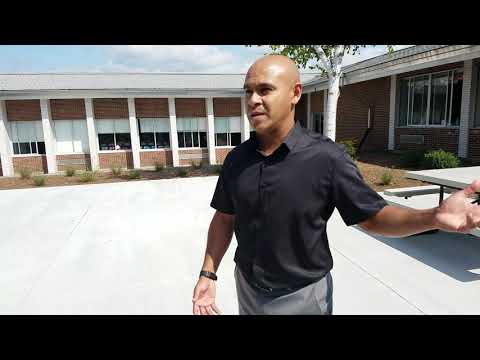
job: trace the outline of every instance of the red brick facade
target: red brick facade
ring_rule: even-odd
[[[51,99],[50,102],[51,115],[53,120],[63,120],[86,119],[85,104],[83,99]]]
[[[241,116],[241,98],[213,98],[213,106],[214,116],[222,117]]]
[[[176,117],[206,117],[206,100],[203,98],[176,98],[175,103]]]
[[[191,163],[196,163],[201,161],[203,163],[209,163],[208,153],[208,149],[198,148],[200,149],[191,149],[185,150],[179,149],[179,165],[182,166],[188,165],[189,166],[193,164]]]
[[[369,107],[371,114],[371,129],[363,145],[362,150],[387,150],[388,146],[389,113],[390,97],[390,77],[386,77],[353,84],[341,88],[338,102],[337,113],[336,141],[356,139],[358,145],[366,132],[368,123],[368,113]]]
[[[135,98],[135,109],[137,117],[152,118],[169,118],[169,113],[168,98]]]
[[[400,150],[431,150],[440,149],[457,154],[458,148],[459,130],[454,128],[396,128],[395,135],[395,149]],[[424,135],[424,144],[400,144],[400,135]]]
[[[22,168],[30,169],[31,171],[35,172],[48,173],[47,160],[45,155],[36,155],[32,156],[13,156],[13,163],[14,173],[19,173]]]
[[[323,91],[318,91],[320,92],[315,92],[311,93],[311,112],[314,113],[312,112],[322,113],[324,110],[324,98]]]
[[[300,99],[300,101],[296,104],[295,109],[295,117],[294,117],[296,122],[299,121],[303,127],[307,127],[307,104],[308,100],[307,98],[308,94],[303,94]]]
[[[153,167],[157,162],[165,166],[173,166],[172,154],[172,150],[166,150],[162,151],[140,151],[140,167]]]
[[[68,155],[56,155],[57,165],[58,171],[65,171],[69,168],[72,168],[76,170],[91,170],[90,154],[72,154]]]
[[[6,100],[5,103],[8,121],[35,121],[42,120],[40,104],[40,100],[36,99],[37,100]]]
[[[216,151],[216,163],[219,164],[223,164],[224,161],[227,155],[233,148],[218,148],[214,151]]]
[[[122,168],[126,168],[130,169],[133,168],[133,156],[131,151],[117,151],[119,152],[103,153],[99,153],[99,163],[100,169],[108,169],[112,166],[121,166]]]
[[[468,155],[467,153],[468,158],[475,162],[480,162],[480,129],[471,129],[473,128],[469,129],[469,144]]]
[[[98,98],[93,100],[93,104],[94,116],[97,119],[129,119],[128,104],[127,99],[121,98],[114,99]]]

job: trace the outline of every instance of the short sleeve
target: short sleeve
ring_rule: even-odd
[[[333,191],[334,204],[346,225],[349,226],[362,222],[373,216],[385,206],[389,204],[375,191],[366,184],[361,174],[356,165],[349,155],[342,149],[334,154],[331,172],[332,176],[331,178]]]
[[[221,170],[210,206],[215,209],[223,213],[234,215],[235,213],[232,198],[229,190],[228,183],[228,174],[227,167],[228,161],[227,163],[228,155]]]

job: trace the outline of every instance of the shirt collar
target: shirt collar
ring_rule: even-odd
[[[302,127],[299,121],[297,121],[287,135],[283,141],[283,145],[284,143],[291,153],[295,146],[301,138],[303,134],[302,129]],[[254,145],[254,148],[258,151],[259,146],[258,141],[256,137],[256,133],[254,131],[251,137]]]

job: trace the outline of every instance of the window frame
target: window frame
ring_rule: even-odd
[[[240,116],[220,116],[214,118],[214,121],[219,118],[221,118],[228,119],[227,124],[228,129],[227,130],[226,135],[227,133],[227,145],[217,145],[218,141],[217,140],[217,135],[220,134],[226,134],[224,133],[219,133],[215,132],[215,124],[214,127],[214,147],[219,149],[224,148],[233,148],[241,144],[242,143],[241,138],[241,130],[238,132],[232,132],[230,128],[230,119],[233,118],[238,118],[240,123],[240,128],[241,126],[241,121],[242,117]],[[231,134],[234,133],[239,133],[240,135],[240,144],[236,145],[231,145]]]
[[[87,145],[89,149],[90,147],[88,136],[88,129],[87,120],[85,119],[63,119],[59,120],[54,120],[54,122],[55,142],[57,142],[56,122],[70,122],[71,126],[71,133],[74,137],[74,121],[85,121],[85,125],[87,129],[87,142],[89,142],[85,145]],[[60,152],[56,151],[57,156],[58,155],[80,155],[89,154],[89,152],[85,152],[83,149],[84,147],[82,142],[82,151],[80,152]],[[71,141],[73,150],[75,149],[74,142],[74,138],[72,138]],[[98,139],[98,135],[97,133],[97,137]]]
[[[125,152],[131,152],[132,150],[132,145],[131,132],[130,123],[128,122],[129,128],[130,142],[130,149],[121,149],[115,150],[117,149],[109,150],[100,150],[99,134],[98,131],[97,126],[95,126],[96,136],[97,146],[99,154],[100,153],[104,153]],[[96,119],[96,121],[107,120],[112,120],[113,122],[113,131],[114,147],[118,146],[117,145],[116,134],[117,134],[115,125],[117,120],[126,120],[128,121],[128,119],[124,119],[121,118],[117,119]],[[126,133],[120,132],[118,133],[122,134]]]
[[[178,125],[178,120],[181,119],[197,119],[197,129],[196,131],[192,131],[191,129],[187,131],[183,130],[179,131],[177,126],[177,130],[176,131],[177,135],[178,149],[186,150],[203,149],[208,149],[208,128],[207,129],[206,131],[200,131],[198,128],[198,120],[200,119],[204,119],[208,123],[208,118],[200,116],[194,117],[186,116],[184,117],[177,117],[176,120],[177,125]],[[192,133],[191,138],[191,144],[193,145],[194,143],[193,134],[196,133],[199,146],[183,147],[180,146],[180,142],[178,141],[179,133],[183,133],[183,142],[185,145],[185,133]],[[204,133],[203,132],[206,134],[207,142],[205,147],[200,146],[201,144],[200,137],[200,133]],[[171,142],[171,137],[170,140]]]
[[[157,120],[159,120],[163,121],[168,120],[168,122],[170,122],[170,118],[164,117],[153,118],[145,117],[138,117],[137,120],[138,134],[140,146],[140,151],[166,151],[171,150],[172,144],[172,138],[170,129],[170,127],[168,132],[169,140],[169,144],[171,144],[167,147],[162,147],[158,148],[157,145],[157,133],[166,133],[164,132],[158,132],[156,131],[156,127],[155,125]],[[141,131],[140,120],[143,119],[149,119],[153,120],[153,130],[154,149],[142,149],[141,144]]]
[[[29,157],[42,156],[46,156],[46,150],[45,153],[38,153],[39,143],[43,143],[43,148],[45,148],[45,140],[41,141],[38,140],[36,130],[39,122],[42,129],[42,137],[43,135],[43,125],[42,120],[26,121],[19,121],[15,120],[13,121],[9,121],[10,125],[11,141],[10,141],[12,157]],[[30,152],[28,153],[21,153],[21,149],[20,144],[25,143],[18,141],[18,127],[17,129],[18,122],[32,123],[34,127],[35,137],[35,141],[28,141]],[[35,143],[36,151],[37,152],[33,152],[32,143]],[[15,143],[18,147],[18,154],[15,153]],[[16,141],[14,141],[14,133],[16,136]],[[13,128],[15,125],[15,129]]]

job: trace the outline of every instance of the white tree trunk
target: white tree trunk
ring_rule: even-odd
[[[325,115],[324,119],[325,123],[324,130],[324,135],[328,137],[334,142],[336,138],[336,121],[337,105],[340,92],[339,86],[340,84],[340,74],[329,74],[328,92],[327,103],[327,109],[324,110]]]

